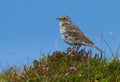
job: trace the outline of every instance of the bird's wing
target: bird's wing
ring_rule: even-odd
[[[73,25],[69,25],[69,27],[67,27],[71,30],[67,30],[70,34],[71,36],[75,38],[76,40],[80,39],[80,40],[85,42],[86,43],[92,44],[93,46],[94,43],[81,31],[77,26]],[[74,37],[74,36],[75,36],[76,37]]]

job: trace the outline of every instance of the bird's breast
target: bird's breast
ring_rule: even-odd
[[[64,26],[63,26],[61,27],[60,28],[60,32],[62,39],[65,39],[66,30]]]

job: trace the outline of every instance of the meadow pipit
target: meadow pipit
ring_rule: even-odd
[[[96,46],[94,44],[80,29],[74,24],[68,16],[59,16],[61,17],[57,18],[60,22],[60,33],[63,40],[70,45],[75,46],[81,46],[81,45],[94,47],[95,48],[101,52],[104,52]]]

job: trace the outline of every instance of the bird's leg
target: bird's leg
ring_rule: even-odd
[[[77,46],[74,46],[68,54],[69,55],[67,56],[72,55],[73,51],[74,53],[78,52],[78,51],[81,46],[81,45]]]
[[[77,46],[76,47],[75,52],[79,52],[78,51],[81,46],[81,45]]]
[[[70,50],[67,56],[72,55],[72,54],[75,50],[76,46],[72,47],[71,52]]]
[[[75,46],[73,46],[72,49],[73,50],[77,47]]]

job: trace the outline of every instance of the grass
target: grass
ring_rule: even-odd
[[[93,58],[92,54],[93,55],[91,51],[87,51],[84,49],[81,50],[77,52],[72,52],[71,55],[68,56],[68,52],[69,54],[71,50],[70,48],[66,50],[68,51],[62,52],[55,51],[52,55],[45,56],[42,58],[38,60],[34,60],[33,62],[33,66],[28,66],[24,65],[24,70],[19,70],[13,67],[11,67],[4,71],[0,74],[0,82],[120,82],[120,61],[119,59],[115,57],[114,59],[109,61],[102,56],[105,54],[95,54]]]

